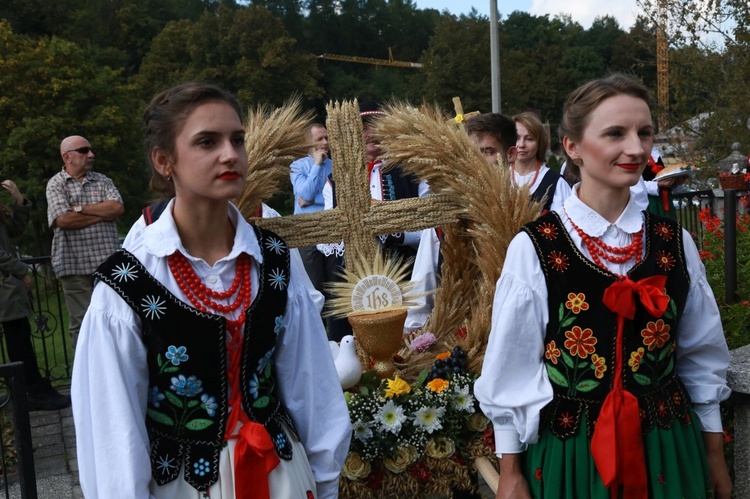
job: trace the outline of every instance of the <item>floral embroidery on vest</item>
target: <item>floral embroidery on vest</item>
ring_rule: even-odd
[[[152,476],[157,484],[162,485],[176,479],[183,464],[185,480],[197,490],[207,490],[218,478],[218,468],[228,414],[227,385],[226,327],[224,318],[198,311],[175,297],[148,273],[139,261],[125,250],[120,250],[99,267],[95,276],[113,288],[133,309],[140,317],[143,325],[143,340],[148,350],[149,384],[146,424],[151,444]],[[289,253],[284,241],[267,231],[254,227],[264,258],[260,268],[259,289],[247,313],[241,363],[242,406],[250,419],[263,425],[269,433],[279,456],[287,460],[292,458],[291,445],[282,425],[295,432],[294,425],[278,399],[273,358],[277,336],[283,332],[282,320],[286,305],[289,270]]]
[[[588,423],[587,432],[591,437],[603,401],[611,387],[614,366],[616,321],[613,313],[600,302],[603,292],[617,277],[589,261],[575,247],[557,214],[551,212],[524,227],[535,247],[546,278],[549,296],[550,318],[547,328],[543,361],[555,395],[553,401],[543,410],[542,421],[561,439],[577,434],[584,412]],[[667,293],[671,295],[668,309],[661,318],[652,317],[640,306],[634,320],[627,322],[623,372],[623,383],[639,399],[644,433],[656,424],[667,428],[675,418],[685,417],[690,398],[674,371],[675,333],[681,310],[685,302],[689,283],[685,266],[679,227],[671,221],[647,215],[646,256],[628,273],[635,279],[657,274],[667,275]]]

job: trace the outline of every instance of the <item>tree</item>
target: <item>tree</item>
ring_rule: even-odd
[[[4,178],[12,178],[35,206],[31,221],[34,232],[33,252],[49,251],[50,234],[47,228],[45,188],[48,180],[60,170],[62,164],[59,154],[59,145],[62,138],[75,134],[85,135],[97,151],[96,169],[112,178],[123,196],[127,212],[121,227],[127,227],[135,218],[145,200],[146,170],[141,159],[137,104],[132,97],[133,89],[116,70],[93,63],[86,52],[74,44],[57,37],[34,39],[13,33],[8,22],[0,21],[0,112],[4,118],[0,124],[0,160]]]
[[[316,67],[315,58],[296,49],[296,41],[287,34],[280,20],[272,16],[267,9],[259,7],[245,7],[234,10],[222,5],[215,14],[206,12],[197,22],[186,20],[170,22],[154,40],[135,80],[144,99],[150,98],[154,93],[178,82],[189,80],[212,81],[237,94],[241,101],[248,105],[265,101],[277,105],[298,92],[308,99],[321,96],[322,90],[317,83],[320,73]]]

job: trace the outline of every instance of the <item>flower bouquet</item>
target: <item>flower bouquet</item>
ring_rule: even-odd
[[[476,376],[466,371],[466,353],[458,346],[451,351],[439,354],[431,369],[420,373],[419,379],[412,385],[398,377],[382,380],[371,371],[364,374],[358,389],[346,393],[353,429],[350,451],[345,462],[340,483],[340,495],[344,498],[402,497],[407,494],[417,497],[432,495],[450,496],[452,489],[472,490],[476,486],[470,475],[470,465],[475,457],[493,455],[494,435],[489,421],[479,410],[473,395],[473,386]]]

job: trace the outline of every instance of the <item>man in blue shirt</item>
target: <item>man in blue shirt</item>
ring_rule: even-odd
[[[328,177],[332,171],[332,164],[329,154],[329,146],[326,128],[322,125],[317,123],[310,126],[311,148],[308,155],[295,161],[291,165],[291,180],[295,197],[294,214],[311,213],[323,210],[324,204],[322,191]],[[323,292],[323,284],[332,279],[336,264],[335,258],[331,257],[327,258],[314,246],[298,248],[308,275],[314,286],[318,291]]]

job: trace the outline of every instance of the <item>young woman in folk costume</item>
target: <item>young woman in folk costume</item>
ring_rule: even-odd
[[[348,449],[351,429],[349,417],[319,314],[299,276],[290,271],[288,248],[280,237],[247,224],[231,200],[242,192],[248,166],[240,108],[233,96],[212,85],[188,83],[157,95],[144,112],[146,149],[155,171],[151,186],[159,193],[175,196],[160,217],[98,269],[93,299],[84,321],[73,374],[72,394],[82,490],[87,498],[329,498],[337,496],[338,476]]]
[[[511,165],[513,170],[512,181],[516,186],[528,186],[532,195],[536,200],[540,201],[546,196],[544,212],[559,209],[564,201],[571,194],[571,189],[568,183],[556,172],[546,167],[546,153],[549,143],[548,137],[543,125],[537,116],[530,112],[525,112],[513,117],[517,132],[516,157],[515,162]]]
[[[510,245],[495,295],[492,330],[482,372],[474,390],[485,414],[493,421],[501,469],[497,498],[697,498],[714,497],[729,498],[731,485],[723,455],[719,403],[730,395],[725,380],[729,357],[716,304],[693,240],[676,222],[638,210],[628,188],[637,182],[652,150],[653,131],[648,92],[642,85],[620,74],[585,84],[568,97],[560,130],[569,165],[580,170],[581,181],[562,207],[525,226]]]

